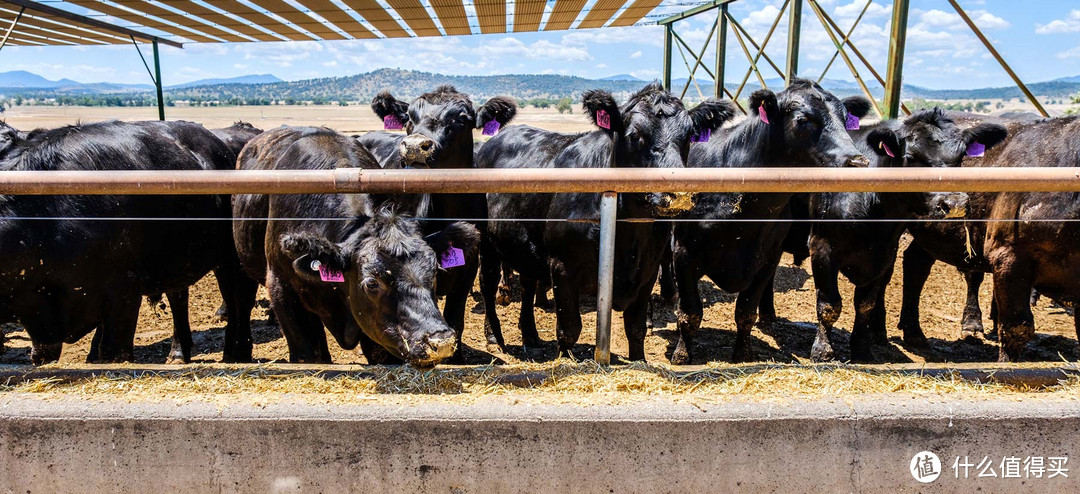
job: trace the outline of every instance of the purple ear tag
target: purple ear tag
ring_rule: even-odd
[[[701,132],[691,137],[691,142],[708,142],[711,136],[711,129],[706,128]]]
[[[596,117],[596,122],[597,126],[606,129],[610,130],[610,115],[606,111],[602,110],[597,110]]]
[[[440,255],[440,266],[445,269],[461,266],[465,264],[463,250],[455,247],[451,246]]]
[[[978,142],[972,142],[968,147],[966,151],[966,156],[971,157],[983,157],[985,150],[985,145]]]
[[[389,130],[398,130],[403,129],[403,125],[401,121],[395,115],[391,114],[384,117],[383,119],[384,125],[384,129]]]
[[[493,136],[497,134],[501,127],[501,125],[498,121],[492,120],[483,125],[482,135]]]
[[[886,154],[890,157],[895,158],[894,154],[891,150],[884,142],[879,142],[879,147],[884,150]]]
[[[324,265],[320,265],[318,268],[321,280],[325,282],[335,282],[337,283],[345,281],[343,274],[341,271],[334,270],[329,268]]]
[[[765,107],[765,103],[764,102],[760,105],[759,110],[759,117],[762,122],[766,124],[770,124]]]
[[[846,121],[846,127],[845,125],[846,130],[860,130],[860,120],[857,116],[849,114]]]

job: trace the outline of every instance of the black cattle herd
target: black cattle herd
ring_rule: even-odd
[[[553,289],[559,354],[568,354],[582,331],[580,297],[596,290],[599,194],[371,194],[188,196],[0,196],[0,322],[21,323],[31,339],[34,364],[58,360],[62,346],[93,333],[89,361],[131,361],[141,298],[168,296],[175,324],[170,361],[190,360],[192,340],[187,311],[189,286],[213,270],[225,303],[224,361],[252,360],[250,317],[260,283],[268,289],[272,311],[287,342],[291,362],[331,362],[325,327],[343,349],[361,348],[368,361],[426,367],[460,358],[466,305],[479,273],[488,345],[506,347],[495,307],[507,273],[518,272],[523,289],[519,327],[527,356],[541,350],[533,303]],[[749,117],[727,126],[737,111],[731,102],[709,99],[689,109],[658,84],[649,84],[620,105],[604,90],[583,94],[584,113],[597,127],[588,133],[564,134],[511,123],[517,111],[513,98],[495,97],[478,106],[451,86],[442,86],[407,103],[381,92],[370,106],[388,126],[406,132],[346,136],[324,127],[283,127],[264,132],[244,123],[213,131],[189,122],[103,122],[24,132],[0,124],[0,170],[324,170],[340,168],[555,168],[1080,166],[1080,117],[1006,122],[925,109],[901,120],[859,125],[871,106],[863,97],[839,99],[812,82],[798,79],[781,92],[758,90],[749,99]],[[1035,331],[1030,302],[1034,292],[1071,306],[1080,294],[1080,229],[1080,193],[686,193],[659,192],[619,195],[618,218],[616,232],[613,306],[623,314],[630,360],[643,360],[649,303],[659,276],[662,296],[678,300],[678,340],[670,361],[690,363],[703,312],[699,281],[706,276],[723,291],[736,293],[734,362],[751,359],[748,342],[753,325],[777,318],[772,284],[783,251],[811,260],[819,327],[810,355],[819,361],[834,358],[829,333],[843,306],[837,283],[840,272],[855,285],[851,359],[873,361],[876,346],[886,343],[885,293],[905,230],[914,237],[903,258],[903,304],[899,326],[906,344],[925,345],[917,304],[932,265],[937,259],[960,268],[969,286],[961,333],[984,332],[977,296],[984,273],[993,274],[992,329],[985,334],[1000,339],[1000,361],[1018,361]],[[495,137],[474,143],[474,128]],[[646,221],[686,217],[705,221]],[[833,221],[789,223],[792,218]]]

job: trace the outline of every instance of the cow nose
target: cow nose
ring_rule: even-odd
[[[425,336],[425,341],[428,360],[436,361],[451,357],[456,349],[457,341],[456,334],[452,329],[446,328],[444,330]]]
[[[845,164],[845,167],[857,167],[864,168],[869,166],[870,162],[868,158],[862,155],[856,155],[856,156],[849,158]]]

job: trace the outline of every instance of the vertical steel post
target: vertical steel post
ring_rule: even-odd
[[[799,53],[800,43],[802,0],[792,0],[790,13],[785,81],[785,85],[790,85],[793,78],[797,76],[798,70]]]
[[[598,275],[596,344],[594,358],[596,362],[602,365],[610,365],[610,345],[613,287],[614,251],[618,194],[614,192],[604,192],[601,197]]]
[[[663,58],[662,81],[664,88],[670,92],[672,88],[671,83],[671,76],[672,64],[671,55],[673,39],[673,28],[671,24],[665,25],[664,48]]]
[[[158,43],[155,38],[152,42],[154,61],[155,75],[156,93],[157,99],[159,120],[165,121],[165,103],[163,97],[163,85],[161,75]]]
[[[885,81],[884,118],[889,119],[899,118],[899,110],[901,98],[902,80],[902,74],[907,27],[909,12],[909,0],[894,0],[890,41],[889,55]]]
[[[726,3],[718,9],[718,28],[716,44],[716,58],[714,76],[714,97],[723,99],[724,91],[727,27],[728,23],[727,16],[728,7]]]

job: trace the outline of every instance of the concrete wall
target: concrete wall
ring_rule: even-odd
[[[996,472],[1003,456],[1072,456],[1080,432],[1080,405],[1074,401],[1000,402],[930,401],[908,397],[860,400],[855,402],[732,403],[700,406],[652,401],[618,406],[587,407],[511,405],[497,401],[469,405],[373,406],[324,406],[282,403],[265,406],[205,404],[91,402],[8,395],[0,399],[0,490],[11,492],[436,492],[459,493],[518,492],[786,492],[1080,492],[1080,459],[1071,460],[1069,478],[1022,479],[953,478],[951,466],[955,456],[991,457]],[[945,462],[943,475],[932,484],[918,484],[908,470],[912,456],[923,449],[935,452]]]

